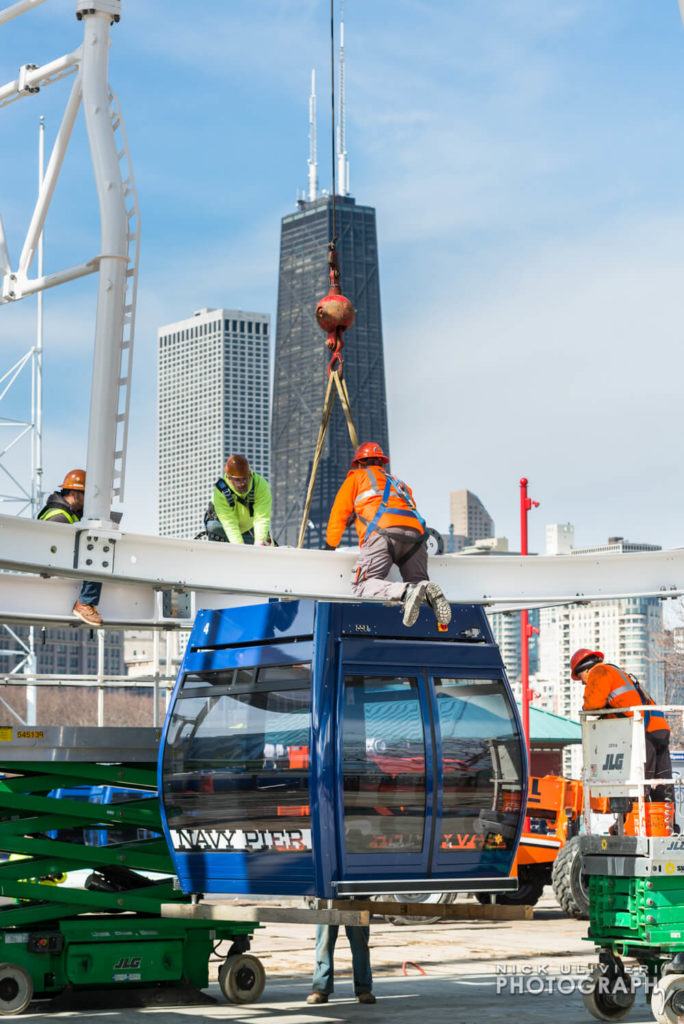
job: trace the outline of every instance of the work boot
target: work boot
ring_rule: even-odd
[[[434,613],[437,623],[441,625],[448,625],[451,621],[452,617],[452,613],[450,605],[438,584],[434,582],[429,582],[426,591],[426,598]]]
[[[422,581],[415,584],[409,584],[404,594],[403,603],[403,624],[407,627],[412,627],[415,623],[419,615],[420,609],[425,600],[428,585],[428,581]]]
[[[372,992],[362,992],[357,996],[359,1004],[375,1004],[377,1000],[375,996]]]
[[[92,605],[82,603],[78,601],[74,604],[72,612],[75,616],[91,627],[100,627],[102,624],[102,619],[96,607]]]
[[[323,1004],[328,1003],[328,995],[322,992],[316,991],[312,991],[306,999],[306,1003],[312,1005]]]

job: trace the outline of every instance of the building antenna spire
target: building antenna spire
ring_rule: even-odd
[[[346,114],[345,91],[345,55],[344,32],[344,4],[342,4],[340,27],[339,56],[339,113],[337,139],[337,159],[339,194],[345,196],[350,195],[350,179],[349,162],[346,147]]]
[[[311,89],[309,99],[309,147],[308,170],[308,188],[307,197],[309,202],[313,202],[317,199],[318,191],[317,133],[317,108],[316,85],[316,72],[314,67],[311,72]]]

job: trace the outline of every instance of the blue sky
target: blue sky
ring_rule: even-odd
[[[377,207],[393,468],[411,483],[432,525],[447,528],[449,489],[466,486],[482,497],[501,532],[517,542],[517,479],[525,473],[543,507],[534,514],[530,541],[539,549],[545,522],[574,521],[582,545],[616,534],[675,546],[684,543],[684,481],[680,456],[684,257],[684,35],[675,0],[645,4],[638,0],[347,0],[348,137],[353,195]],[[143,240],[126,515],[128,529],[154,530],[155,524],[155,327],[207,305],[275,311],[279,223],[306,182],[308,80],[313,65],[327,85],[327,0],[206,0],[124,0],[122,22],[113,29],[111,80],[123,107],[141,197]],[[46,293],[46,466],[49,483],[85,457],[95,294],[93,278]],[[15,261],[34,199],[37,115],[46,114],[50,141],[62,111],[69,85],[64,82],[1,111],[0,204]],[[97,210],[83,126],[79,122],[47,226],[46,269],[54,270],[98,252]],[[80,43],[73,0],[52,1],[0,30],[0,75],[9,81],[21,63],[43,63]],[[34,307],[30,299],[0,311],[3,368],[31,339]],[[327,102],[321,95],[319,125],[322,185],[329,178]]]

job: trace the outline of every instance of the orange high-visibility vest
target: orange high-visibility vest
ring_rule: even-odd
[[[390,475],[380,466],[371,465],[365,468],[357,468],[350,470],[336,497],[330,514],[326,536],[327,543],[336,548],[349,524],[353,520],[361,545],[369,534],[376,530],[382,531],[391,527],[400,527],[415,530],[421,536],[425,530],[424,521],[418,512],[410,488]]]
[[[647,704],[656,705],[654,701],[647,692],[626,673],[613,664],[599,663],[590,669],[585,689],[583,710],[596,710],[609,707],[619,709]],[[643,712],[646,731],[669,730],[669,724],[661,712]],[[633,717],[633,712],[624,712],[620,717]]]

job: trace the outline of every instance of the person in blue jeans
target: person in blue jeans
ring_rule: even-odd
[[[83,514],[86,473],[81,469],[74,469],[67,473],[59,489],[49,495],[46,503],[37,516],[38,520],[73,525],[80,522]],[[72,614],[91,627],[101,627],[102,619],[97,607],[101,598],[102,583],[95,581],[83,581],[78,598],[73,607]]]
[[[315,966],[311,993],[307,998],[307,1004],[322,1004],[327,1002],[334,989],[334,952],[339,932],[339,925],[318,925],[316,935]],[[354,991],[359,1003],[372,1004],[376,1002],[376,998],[372,992],[372,975],[369,950],[369,927],[355,926],[344,926],[352,954]]]

